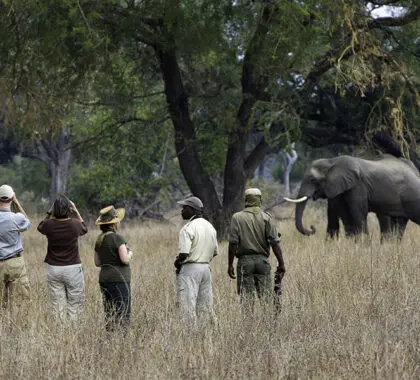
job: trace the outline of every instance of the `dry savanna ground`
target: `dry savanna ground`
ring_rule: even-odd
[[[371,379],[420,378],[420,280],[419,226],[410,223],[402,242],[393,241],[380,245],[375,217],[370,218],[371,236],[356,242],[343,237],[333,242],[325,240],[325,208],[308,208],[304,221],[318,225],[318,233],[310,238],[298,235],[292,218],[278,221],[287,270],[284,281],[283,312],[277,316],[267,309],[245,314],[239,305],[234,282],[227,277],[227,243],[221,242],[221,254],[212,264],[214,279],[215,307],[219,323],[218,328],[197,332],[184,330],[176,312],[173,262],[177,248],[177,235],[181,220],[172,217],[173,225],[123,223],[121,229],[136,254],[132,262],[132,324],[126,336],[115,334],[107,339],[103,327],[102,305],[97,281],[98,269],[93,266],[93,247],[98,231],[93,225],[88,234],[79,240],[86,281],[86,302],[84,314],[77,328],[57,325],[51,316],[43,264],[47,240],[36,231],[36,217],[33,228],[24,234],[25,253],[32,289],[32,299],[18,311],[2,312],[0,319],[0,379],[34,378],[77,379],[205,379],[250,378],[255,379],[312,378]],[[291,207],[278,210],[275,214],[294,215]]]

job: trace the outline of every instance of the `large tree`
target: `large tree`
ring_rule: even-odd
[[[85,95],[92,98],[94,88],[101,85],[96,81],[112,69],[117,55],[131,69],[131,76],[137,84],[144,84],[142,96],[159,87],[163,90],[168,113],[173,125],[176,154],[184,177],[192,193],[203,199],[210,218],[223,230],[232,212],[241,207],[245,185],[267,153],[302,138],[314,144],[337,142],[356,143],[378,129],[386,129],[404,141],[413,130],[418,102],[418,85],[415,81],[418,65],[419,7],[416,1],[357,1],[333,0],[279,1],[272,0],[156,1],[79,1],[75,3],[50,0],[41,8],[37,2],[27,1],[20,5],[34,14],[25,18],[18,6],[20,1],[0,3],[8,18],[2,25],[32,23],[34,18],[41,21],[34,37],[37,44],[44,45],[43,35],[49,36],[49,52],[36,53],[39,60],[48,62],[48,67],[61,67],[62,75],[73,79],[72,83],[79,85],[82,74],[90,73],[91,88]],[[343,96],[351,92],[355,98],[363,99],[378,88],[383,90],[376,103],[368,105],[369,117],[349,131],[348,124],[322,125],[316,106],[326,86]],[[396,14],[374,17],[373,8],[388,4],[401,7]],[[4,49],[19,45],[21,38],[17,33],[12,41],[3,42]],[[6,60],[4,68],[19,57],[20,51],[16,47],[16,53]],[[61,39],[56,46],[51,42],[53,32]],[[12,19],[20,14],[19,22]],[[119,100],[120,104],[128,101],[124,98]],[[221,179],[222,189],[217,186]]]

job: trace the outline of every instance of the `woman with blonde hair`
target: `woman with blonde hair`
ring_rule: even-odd
[[[107,330],[111,330],[117,325],[125,327],[129,324],[131,309],[131,292],[130,287],[131,273],[129,264],[132,256],[132,251],[128,249],[125,239],[117,232],[119,225],[125,214],[125,210],[122,207],[117,209],[111,205],[100,210],[100,215],[96,221],[96,225],[100,227],[102,233],[97,239],[95,246],[95,254],[94,261],[96,266],[101,268],[99,275],[99,284],[102,295],[106,321],[105,324]]]

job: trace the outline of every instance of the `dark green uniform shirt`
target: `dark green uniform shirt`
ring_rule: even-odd
[[[99,236],[95,245],[95,250],[98,254],[101,264],[101,268],[99,278],[99,283],[106,283],[115,282],[119,283],[124,282],[130,282],[131,276],[130,266],[123,263],[120,259],[118,250],[121,245],[126,243],[125,239],[120,235],[114,232],[106,233]]]
[[[242,211],[235,213],[232,217],[231,221],[229,242],[238,245],[237,257],[245,255],[256,255],[260,254],[269,256],[271,246],[280,241],[280,237],[275,224],[270,214],[263,211],[258,207],[247,207]]]

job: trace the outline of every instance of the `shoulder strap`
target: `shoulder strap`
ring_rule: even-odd
[[[105,236],[111,234],[115,232],[112,231],[108,231],[103,233],[98,237],[96,244],[97,249],[100,249],[101,247]]]

